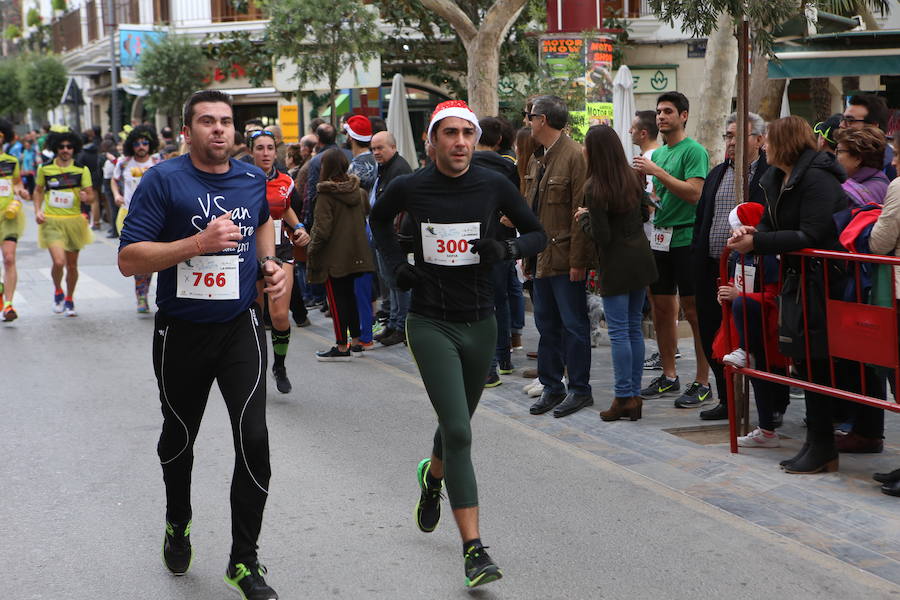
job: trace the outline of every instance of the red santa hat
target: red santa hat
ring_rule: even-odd
[[[367,142],[371,141],[372,135],[372,128],[371,123],[367,117],[360,115],[354,115],[349,118],[345,124],[344,128],[348,135],[352,138],[362,142]]]
[[[765,208],[761,204],[754,202],[745,202],[736,206],[729,215],[729,224],[732,229],[736,229],[743,225],[748,226],[756,227],[761,220]]]
[[[428,127],[427,136],[430,141],[434,126],[443,119],[449,117],[457,117],[468,121],[474,125],[476,132],[476,141],[480,139],[482,131],[479,124],[477,116],[471,110],[465,102],[460,100],[449,100],[441,103],[437,105],[433,113]]]

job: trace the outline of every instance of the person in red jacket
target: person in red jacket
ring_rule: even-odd
[[[713,344],[713,357],[721,362],[740,368],[750,366],[765,371],[775,371],[783,373],[789,362],[778,350],[778,308],[777,304],[779,273],[779,261],[775,255],[759,256],[750,253],[743,255],[733,251],[729,261],[730,280],[718,289],[718,301],[723,307],[723,323]],[[758,427],[748,435],[737,438],[740,447],[769,448],[779,447],[780,443],[775,430],[781,423],[781,418],[789,401],[789,389],[784,386],[752,379],[759,420]],[[757,227],[765,208],[759,203],[747,202],[736,206],[728,217],[732,230],[743,226]]]

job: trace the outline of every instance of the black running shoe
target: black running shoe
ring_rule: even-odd
[[[660,356],[659,352],[654,352],[651,356],[644,361],[643,366],[643,370],[662,370],[662,365]]]
[[[502,573],[498,566],[494,563],[486,551],[486,547],[479,544],[474,544],[467,548],[464,555],[466,582],[466,587],[474,587],[488,583],[502,578]]]
[[[514,372],[515,368],[511,361],[511,357],[507,357],[503,360],[499,361],[498,366],[499,374],[510,374]]]
[[[329,362],[346,362],[351,360],[351,353],[349,349],[341,351],[335,346],[329,350],[316,352],[316,357],[318,361]]]
[[[257,563],[246,564],[242,563],[236,563],[228,567],[224,578],[225,582],[239,593],[244,600],[278,600],[278,595],[265,581],[264,576],[267,572],[265,567]]]
[[[277,389],[280,393],[285,394],[290,393],[292,389],[291,383],[286,373],[286,368],[283,366],[273,366],[273,373],[275,380]]]
[[[163,561],[168,570],[175,575],[180,576],[185,574],[189,569],[192,563],[193,555],[190,539],[191,521],[181,525],[174,525],[167,521],[166,523],[164,541],[162,552]]]
[[[678,393],[680,386],[680,382],[678,376],[673,380],[668,379],[663,373],[652,381],[646,388],[642,389],[640,394],[644,399],[653,398],[658,398],[668,394]]]
[[[421,493],[420,498],[416,505],[415,512],[416,523],[419,529],[423,532],[429,533],[434,531],[439,522],[441,513],[442,485],[435,487],[428,486],[426,476],[429,470],[431,458],[421,460],[417,468],[417,477]]]
[[[681,396],[674,401],[674,406],[678,408],[694,408],[711,399],[711,390],[709,386],[701,384],[695,381],[690,384],[684,391]]]

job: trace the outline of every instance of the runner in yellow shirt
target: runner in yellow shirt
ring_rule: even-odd
[[[34,194],[36,220],[39,226],[38,239],[40,247],[49,249],[52,260],[51,276],[55,287],[54,296],[54,313],[64,313],[71,317],[77,316],[74,307],[73,296],[78,277],[77,263],[80,250],[94,240],[87,222],[82,215],[81,203],[90,204],[94,202],[91,174],[88,168],[75,162],[74,157],[81,151],[82,141],[76,133],[70,131],[52,132],[46,145],[55,156],[54,160],[38,169]],[[66,290],[64,295],[61,285],[64,266],[66,270]]]
[[[14,321],[18,317],[12,303],[17,281],[16,254],[18,240],[24,232],[26,220],[21,200],[30,198],[21,181],[18,159],[4,152],[0,152],[0,242],[2,250],[4,278],[0,285],[0,293],[3,303],[1,320],[7,322]],[[11,143],[15,140],[12,124],[4,119],[0,119],[0,147]]]

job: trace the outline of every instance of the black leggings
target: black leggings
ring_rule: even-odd
[[[432,454],[443,461],[449,501],[453,509],[478,506],[477,486],[470,453],[472,440],[470,420],[478,404],[496,345],[496,321],[493,316],[473,323],[448,322],[409,313],[406,322],[406,333],[410,350],[417,365],[430,400],[438,418],[438,428],[434,437]]]
[[[336,341],[337,345],[344,345],[348,343],[347,332],[349,328],[350,338],[358,338],[360,334],[360,325],[354,285],[357,274],[352,274],[347,276],[334,278],[329,277],[325,283],[328,303],[332,318]]]
[[[193,448],[213,381],[217,381],[230,416],[235,452],[235,461],[231,488],[232,538],[231,561],[249,563],[256,559],[257,542],[268,492],[270,473],[268,437],[265,417],[266,381],[266,357],[264,332],[259,322],[259,310],[256,304],[234,320],[226,323],[199,324],[170,318],[157,312],[153,348],[154,368],[158,383],[164,424],[157,448],[162,466],[167,498],[167,521],[181,523],[191,519],[191,475],[193,460]]]

